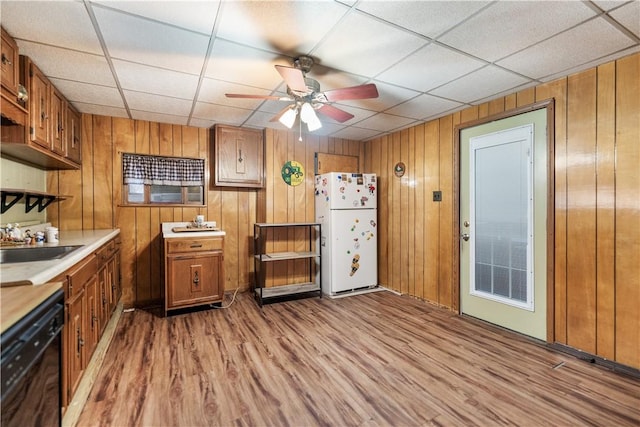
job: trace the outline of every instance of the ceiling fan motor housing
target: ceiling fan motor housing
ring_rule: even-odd
[[[308,73],[314,64],[314,59],[308,56],[300,56],[294,60],[294,67],[300,69],[304,74]]]

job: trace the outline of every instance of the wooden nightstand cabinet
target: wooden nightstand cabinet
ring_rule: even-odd
[[[170,310],[208,304],[221,303],[224,295],[224,259],[223,252],[224,238],[220,236],[212,237],[184,238],[166,239],[164,244],[165,252],[165,316]]]

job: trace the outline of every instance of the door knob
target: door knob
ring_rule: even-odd
[[[470,235],[466,233],[465,233],[461,235],[461,237],[464,241],[468,241],[470,237]]]

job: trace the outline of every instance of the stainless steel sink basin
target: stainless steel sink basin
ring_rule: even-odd
[[[73,245],[69,246],[47,246],[4,248],[0,249],[0,263],[18,263],[59,259],[71,253],[82,246],[80,245]]]

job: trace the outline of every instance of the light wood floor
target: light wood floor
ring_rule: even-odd
[[[555,351],[507,331],[482,325],[415,299],[384,291],[334,300],[316,298],[273,304],[260,309],[248,294],[240,294],[230,309],[205,311],[162,318],[141,310],[123,314],[92,392],[78,422],[78,426],[316,426],[513,425],[530,426],[565,425],[640,426],[640,381]]]

